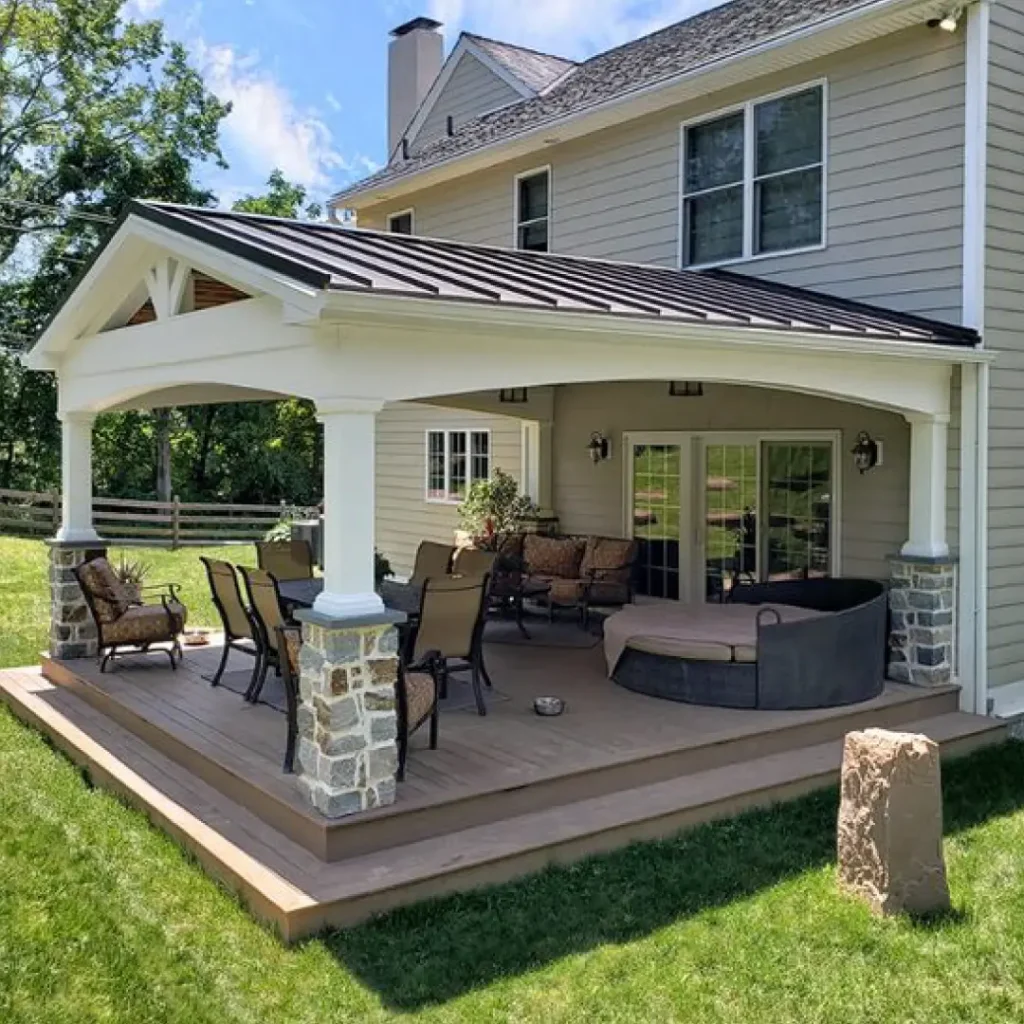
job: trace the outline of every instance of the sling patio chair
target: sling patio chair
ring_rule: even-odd
[[[206,571],[214,604],[222,621],[224,633],[224,645],[220,662],[210,684],[215,687],[219,685],[231,651],[236,650],[255,658],[255,663],[249,689],[255,684],[260,666],[259,648],[252,620],[245,606],[234,567],[228,562],[201,557]]]
[[[418,547],[413,570],[409,583],[415,586],[422,586],[426,579],[447,576],[450,571],[454,553],[454,546],[430,541],[422,541]]]
[[[495,566],[499,556],[497,552],[475,548],[466,547],[459,550],[454,556],[452,574],[467,578],[475,578],[494,574]]]
[[[245,695],[247,701],[254,703],[259,699],[269,668],[273,667],[277,675],[281,676],[281,653],[278,643],[278,628],[287,625],[282,609],[281,599],[276,578],[266,570],[239,567],[246,589],[249,601],[249,611],[255,630],[256,642],[259,652],[259,670]]]
[[[446,697],[448,676],[453,672],[470,671],[477,712],[483,717],[487,712],[482,692],[481,681],[491,686],[483,661],[482,643],[489,579],[487,575],[480,577],[442,577],[427,579],[422,588],[419,622],[415,632],[410,638],[409,662],[413,665],[421,665],[432,656],[438,665],[441,697]]]
[[[286,701],[287,735],[283,771],[287,774],[294,772],[294,760],[297,741],[300,667],[300,657],[302,642],[301,628],[296,626],[279,625],[276,629],[277,648],[282,653],[281,662],[281,672]]]
[[[314,558],[311,545],[305,540],[278,541],[260,542],[256,543],[257,561],[259,568],[271,574],[279,581],[286,581],[310,579],[314,576]]]
[[[163,584],[139,588],[142,594],[157,598],[160,603],[146,603],[127,591],[105,557],[97,557],[74,568],[74,572],[97,629],[101,672],[105,672],[107,665],[116,655],[124,653],[147,653],[154,650],[167,654],[175,671],[182,658],[180,639],[187,617],[187,610],[178,598],[176,584]]]

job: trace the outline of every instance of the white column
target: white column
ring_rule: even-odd
[[[341,399],[317,403],[318,418],[324,427],[324,501],[323,552],[325,588],[314,604],[314,612],[336,619],[357,618],[383,613],[384,605],[374,588],[375,482],[375,417],[384,402],[359,399]]]
[[[948,558],[949,550],[946,535],[947,442],[949,415],[927,416],[906,416],[911,426],[909,537],[901,552],[904,557],[939,559]]]
[[[55,540],[67,543],[86,543],[100,540],[93,525],[92,429],[96,414],[88,412],[71,412],[65,411],[58,414],[62,424],[62,523]]]

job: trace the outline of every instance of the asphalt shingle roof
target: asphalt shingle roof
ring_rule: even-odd
[[[575,66],[575,62],[564,58],[465,32],[466,37],[519,80],[536,92],[541,92]]]
[[[401,178],[484,146],[507,139],[601,103],[624,96],[803,27],[867,5],[873,0],[735,0],[581,62],[542,94],[462,123],[452,137],[445,137],[423,148],[407,160],[394,159],[387,167],[340,192],[338,196]]]
[[[969,346],[978,343],[976,331],[723,271],[689,271],[480,246],[442,240],[361,230],[320,222],[308,222],[161,203],[132,203],[127,211],[317,289],[497,306],[639,318],[661,322],[853,338]]]

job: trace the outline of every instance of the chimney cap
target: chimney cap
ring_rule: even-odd
[[[433,19],[422,16],[413,19],[397,27],[390,33],[392,37],[397,38],[404,36],[414,31],[421,30],[427,30],[432,31],[442,27],[442,23]]]

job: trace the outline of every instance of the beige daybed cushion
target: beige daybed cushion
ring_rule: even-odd
[[[782,622],[819,617],[828,613],[786,605],[699,604],[691,605],[660,603],[651,605],[631,605],[610,616],[604,623],[604,646],[609,675],[613,673],[619,659],[627,647],[649,653],[696,660],[756,662],[757,616],[762,609],[771,608],[777,611]],[[766,626],[775,623],[775,616],[767,616]]]

